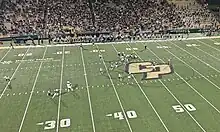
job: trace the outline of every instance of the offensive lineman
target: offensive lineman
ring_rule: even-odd
[[[101,75],[102,73],[103,75],[103,69],[101,68],[99,70]]]
[[[4,76],[4,80],[5,78],[6,82],[9,82],[10,81],[10,77],[8,76]]]
[[[67,80],[67,91],[70,92],[68,91],[73,91],[72,85],[69,80],[68,82]]]
[[[118,78],[121,82],[122,80],[122,76],[119,72],[118,77]]]
[[[49,91],[48,90],[48,94],[47,95],[52,97],[52,100],[55,96],[59,96],[60,92],[60,89],[55,89],[54,92],[55,93],[53,93]]]

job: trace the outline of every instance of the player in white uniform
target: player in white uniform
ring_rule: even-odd
[[[131,78],[131,74],[128,75],[128,80],[132,79]]]
[[[101,75],[102,73],[103,75],[103,69],[101,68],[99,70]]]
[[[68,82],[67,80],[67,85],[66,83],[67,87],[67,91],[70,92],[68,91],[73,91],[72,85],[69,80]]]
[[[112,63],[110,66],[110,70],[113,70],[114,69],[114,65]]]
[[[122,76],[119,72],[118,77],[118,78],[121,82],[122,80]]]
[[[55,96],[59,96],[60,94],[60,89],[55,89],[54,92],[55,93],[53,93],[49,91],[48,91],[47,95],[52,97],[52,100]]]
[[[100,53],[99,55],[99,59],[101,60],[102,59],[102,55]]]
[[[4,80],[5,78],[6,82],[9,82],[10,81],[10,77],[8,76],[4,76]]]

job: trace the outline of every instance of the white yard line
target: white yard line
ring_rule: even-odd
[[[80,48],[81,52],[82,64],[83,62],[84,76],[87,90],[87,94],[89,103],[90,113],[92,124],[93,132],[97,131],[96,130],[94,120],[92,106],[90,93],[89,88],[87,76],[87,74],[85,66],[85,62],[83,53],[82,49],[83,50],[81,46]]]
[[[116,89],[115,84],[114,84],[111,76],[106,65],[105,60],[104,62],[104,57],[102,56],[102,59],[101,59],[105,68],[111,83],[113,88],[118,101],[121,108],[121,109],[126,121],[129,128],[130,132],[134,132],[133,131],[130,124],[126,114],[124,108],[122,104],[119,96]],[[99,50],[99,48],[96,44],[97,49]],[[99,55],[100,53],[101,55],[103,54],[99,51]]]
[[[157,116],[163,126],[166,130],[168,132],[169,132],[169,130],[163,121],[155,108],[146,94],[138,82],[134,76],[133,74],[132,76],[133,78],[141,91],[144,96],[147,100],[153,110]],[[117,54],[118,51],[112,43],[112,46],[116,52]]]
[[[175,74],[182,80],[195,92],[203,99],[213,108],[219,113],[220,113],[220,111],[209,101],[199,92],[190,84],[180,75],[176,72],[174,71]],[[153,54],[160,60],[161,60],[161,62],[165,63],[157,54],[147,47],[148,50]]]
[[[10,79],[11,81],[14,77],[21,64],[22,63],[19,63],[11,77]],[[1,99],[6,90],[10,83],[10,81],[9,81],[2,92],[0,96],[0,100]],[[25,53],[23,57],[22,56],[22,61],[24,59],[30,48],[28,48]]]
[[[33,95],[37,80],[42,66],[43,62],[41,62],[36,75],[33,86],[31,92],[31,93],[28,100],[24,113],[20,126],[18,132],[21,132],[24,121],[26,117],[27,112],[32,98],[32,94]],[[46,47],[42,58],[44,58],[47,50],[47,47]]]
[[[12,49],[11,47],[1,59],[0,62],[6,57],[11,50]]]
[[[60,120],[59,122],[60,118],[60,114],[61,100],[62,87],[63,83],[63,76],[64,62],[65,48],[63,45],[62,56],[62,60],[61,69],[60,82],[60,86],[59,90],[60,88],[59,93],[60,94],[59,97],[58,105],[58,109],[57,112],[58,110],[57,115],[57,120],[56,124],[57,124],[56,128],[56,132],[60,131],[59,130],[59,128],[60,122],[59,124]]]
[[[220,52],[220,49],[214,47],[208,44],[206,44],[206,43],[199,40],[195,40],[207,46]],[[211,39],[210,38],[211,41],[216,42],[218,41],[215,41]]]
[[[183,105],[175,96],[164,83],[160,80],[159,80],[164,87],[173,97],[181,106],[187,113],[194,121],[200,128],[203,132],[207,132],[206,131],[200,124],[190,113]]]
[[[197,57],[186,50],[182,48],[176,44],[172,42],[169,43],[171,43],[183,51],[189,54],[198,60],[203,63],[207,66],[211,68],[219,73],[220,73],[220,71],[209,64]]]
[[[206,131],[200,124],[190,113],[183,105],[179,100],[169,89],[161,80],[160,78],[159,81],[170,94],[181,106],[187,113],[192,119],[200,128],[203,132],[207,132]],[[136,52],[135,50],[135,54],[142,60],[143,60]]]
[[[219,61],[220,61],[220,59],[214,56],[203,50],[197,47],[194,47],[197,49],[210,56],[214,58]]]
[[[184,61],[178,57],[170,51],[166,49],[164,49],[168,52],[180,61],[190,68],[197,73],[202,77],[209,82],[214,86],[219,89],[220,89],[220,87],[211,81],[206,77],[198,71]]]

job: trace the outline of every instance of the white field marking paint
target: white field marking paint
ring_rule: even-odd
[[[197,49],[210,56],[214,58],[219,61],[220,61],[220,59],[208,53],[201,49],[197,47],[194,47]]]
[[[19,63],[11,77],[10,80],[12,80],[15,75],[21,64],[22,63]],[[3,95],[10,83],[10,81],[9,81],[3,90],[0,96],[0,100],[1,99]],[[27,54],[28,50],[29,52],[30,47],[26,50],[25,54]],[[25,57],[24,55],[22,58],[22,61]]]
[[[96,131],[94,120],[92,107],[90,92],[88,87],[89,87],[88,83],[87,74],[85,66],[85,62],[83,53],[82,48],[83,47],[80,48],[81,52],[81,57],[83,65],[84,72],[84,76],[87,90],[87,94],[89,103],[90,113],[92,125],[93,131],[94,132]]]
[[[199,92],[190,84],[180,75],[176,72],[173,72],[182,80],[195,92],[203,99],[213,108],[219,113],[220,113],[220,111],[209,101]],[[161,60],[161,62],[165,63],[157,54],[148,48],[149,51],[153,54],[160,60]]]
[[[183,109],[187,112],[187,113],[194,121],[201,129],[203,132],[207,132],[206,131],[198,122],[194,117],[190,114],[182,104],[176,97],[169,89],[159,78],[159,81],[170,94],[182,107],[184,107]],[[135,52],[135,53],[141,60],[141,57]]]
[[[2,62],[2,61],[8,54],[12,48],[11,47],[1,59],[0,62]]]
[[[219,73],[220,73],[220,71],[215,68],[209,64],[197,57],[192,54],[186,50],[180,47],[174,43],[173,42],[169,42],[171,43],[183,51],[189,54],[195,58],[208,66]]]
[[[57,115],[57,119],[56,132],[60,131],[59,130],[59,127],[60,123],[59,125],[60,120],[59,122],[60,118],[60,114],[61,100],[62,87],[63,81],[63,76],[64,62],[64,58],[65,52],[64,53],[65,49],[65,48],[63,45],[62,56],[61,69],[60,82],[59,95],[60,93],[59,97],[58,108],[57,112],[58,110]]]
[[[130,124],[126,115],[126,113],[120,99],[116,89],[115,84],[114,84],[111,76],[106,65],[105,60],[104,62],[104,57],[101,58],[103,59],[101,59],[105,68],[111,83],[113,88],[118,101],[124,116],[130,131],[130,132],[134,132],[133,131]],[[99,48],[96,44],[97,49],[99,49]],[[103,54],[101,52],[98,53]]]
[[[220,49],[214,47],[199,40],[196,40],[199,42],[206,45],[207,46],[216,50],[220,52]],[[218,41],[215,41],[211,39],[210,38],[211,41],[216,42]]]
[[[168,50],[165,50],[174,56],[176,58],[187,66],[200,75],[198,78],[200,78],[200,76],[207,80],[209,82],[214,86],[219,89],[220,89],[220,87],[211,81],[206,77],[198,71],[191,66],[189,65],[184,61]],[[198,77],[194,77],[195,79]]]
[[[207,132],[206,131],[200,124],[190,113],[183,105],[175,96],[164,83],[160,80],[159,80],[161,83],[166,89],[173,97],[181,106],[187,113],[194,121],[200,128],[203,132]]]
[[[213,43],[216,45],[220,45],[220,43]]]
[[[169,132],[169,130],[163,121],[155,108],[146,94],[143,90],[142,88],[134,76],[133,74],[132,76],[138,86],[142,93],[145,97],[153,110],[162,124],[164,128],[165,128],[167,132]],[[112,46],[116,52],[117,53],[118,52],[114,45],[112,45]],[[127,45],[131,48],[131,47],[128,43]],[[134,51],[137,56],[138,56],[136,52],[137,51]],[[140,58],[139,56],[140,60],[143,60]],[[147,81],[146,82],[147,84]]]
[[[42,65],[43,62],[41,62],[39,67],[38,70],[38,71],[35,78],[34,83],[32,88],[31,93],[28,100],[24,113],[20,126],[18,131],[21,132],[24,121],[29,107],[29,105],[31,101],[32,97],[36,84],[38,78]],[[44,58],[47,50],[47,47],[46,47],[42,58]]]

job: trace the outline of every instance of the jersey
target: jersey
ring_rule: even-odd
[[[72,84],[71,83],[67,83],[67,87],[68,89],[72,89]]]

